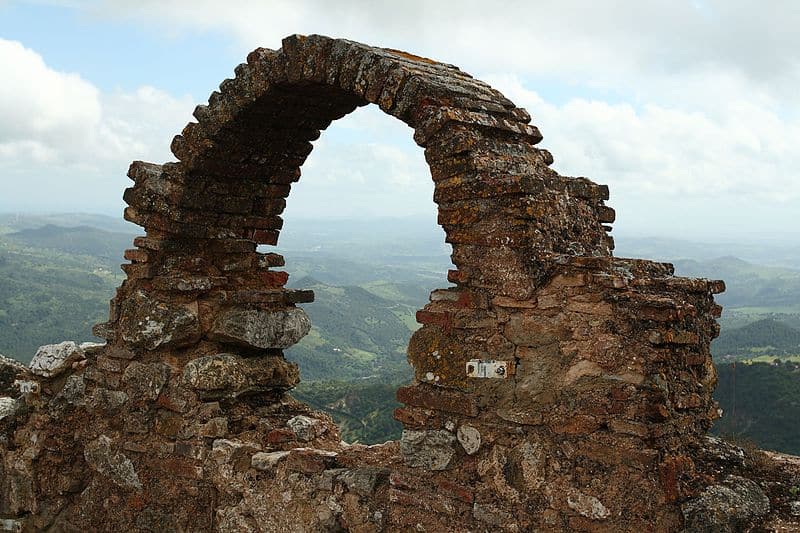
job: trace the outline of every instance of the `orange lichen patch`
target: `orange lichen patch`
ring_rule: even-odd
[[[441,64],[431,59],[413,54],[403,51],[389,48],[384,50],[402,58],[429,64],[434,65],[439,65]]]

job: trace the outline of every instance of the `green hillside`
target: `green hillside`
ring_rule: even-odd
[[[303,380],[331,379],[336,380],[361,378],[379,375],[397,380],[410,374],[405,355],[405,350],[412,331],[410,327],[416,308],[411,306],[384,299],[358,286],[331,286],[307,277],[295,283],[299,287],[314,289],[316,302],[303,306],[311,318],[312,326],[311,333],[286,352],[288,358],[299,363]]]
[[[365,381],[321,381],[302,383],[292,392],[293,396],[318,409],[323,410],[330,414],[342,430],[342,437],[346,442],[378,443],[399,438],[402,430],[401,424],[392,418],[393,410],[401,405],[395,400],[395,394],[398,384],[381,382],[374,379]]]
[[[429,291],[448,285],[443,275],[450,264],[438,233],[420,234],[426,228],[386,222],[375,226],[332,223],[315,231],[308,223],[293,224],[279,251],[285,254],[292,287],[314,289],[317,301],[302,305],[312,319],[312,332],[287,352],[287,357],[299,363],[303,380],[294,392],[297,397],[331,414],[342,428],[344,440],[372,443],[396,437],[401,428],[392,418],[397,387],[411,379],[405,351],[411,333],[418,327],[413,314],[427,302]],[[91,340],[90,325],[107,319],[108,301],[124,276],[118,267],[124,249],[130,246],[135,228],[111,218],[91,215],[0,215],[0,352],[27,362],[39,345],[66,340]],[[750,438],[765,447],[800,453],[800,437],[792,421],[800,417],[800,376],[795,365],[800,359],[800,271],[785,268],[765,267],[731,257],[675,261],[678,274],[725,279],[729,290],[718,299],[724,306],[721,336],[711,345],[719,366],[720,384],[715,396],[727,412],[714,431]],[[730,360],[738,360],[734,390]],[[746,365],[741,362],[757,360],[771,363]],[[777,357],[785,363],[772,364]]]
[[[120,263],[122,259],[122,251],[132,246],[133,235],[127,233],[111,232],[105,231],[89,226],[62,227],[49,224],[42,227],[23,230],[6,234],[3,239],[23,247],[53,250],[78,255],[85,255],[111,262]]]
[[[712,344],[712,352],[715,356],[754,357],[764,355],[800,355],[800,331],[773,318],[764,318],[737,328],[729,328],[722,331],[719,337]]]
[[[776,267],[771,267],[753,264],[734,257],[722,257],[705,261],[685,260],[685,259],[674,261],[676,273],[683,276],[712,278],[725,280],[727,290],[715,298],[728,311],[734,310],[738,312],[755,314],[772,313],[800,313],[800,270]]]
[[[123,272],[110,270],[106,260],[86,255],[74,255],[52,250],[18,246],[15,242],[0,237],[0,352],[24,362],[28,362],[40,345],[68,340],[84,341],[96,340],[91,334],[92,325],[107,319],[108,303],[123,276]]]
[[[721,364],[717,366],[719,380],[714,396],[723,410],[723,417],[714,424],[713,433],[754,441],[762,448],[800,455],[800,425],[797,418],[800,413],[800,366],[796,363],[786,362],[778,364],[755,363],[751,364]]]

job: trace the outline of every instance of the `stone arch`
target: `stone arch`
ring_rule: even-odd
[[[197,120],[172,141],[177,164],[132,163],[125,216],[147,230],[125,254],[127,277],[112,300],[109,321],[94,328],[108,343],[84,348],[67,343],[42,352],[42,360],[21,374],[25,388],[24,408],[0,419],[0,516],[23,530],[374,531],[548,530],[673,531],[694,520],[680,504],[718,475],[695,453],[716,412],[711,396],[716,380],[709,349],[721,310],[712,297],[725,288],[721,282],[674,277],[671,264],[611,257],[609,190],[584,178],[562,177],[548,167],[553,157],[536,147],[541,137],[527,113],[484,84],[453,67],[408,54],[320,36],[292,36],[276,51],[257,49],[195,114]],[[309,330],[308,318],[296,304],[312,300],[310,291],[287,289],[282,256],[257,251],[257,245],[276,244],[287,195],[320,132],[332,121],[370,102],[411,126],[429,164],[439,216],[456,268],[447,274],[454,287],[433,291],[407,349],[416,379],[397,393],[404,406],[394,413],[405,429],[401,441],[374,448],[342,444],[331,421],[284,394],[298,382],[298,371],[281,353]]]
[[[517,107],[500,93],[455,67],[399,51],[375,48],[346,40],[297,35],[286,38],[280,51],[257,49],[236,70],[236,78],[226,80],[194,114],[198,122],[188,124],[171,144],[179,162],[158,165],[134,161],[128,174],[136,184],[125,191],[125,218],[144,227],[147,233],[126,256],[133,264],[123,266],[129,277],[114,302],[106,338],[119,330],[124,345],[151,350],[164,346],[142,338],[151,330],[141,327],[141,313],[161,301],[199,306],[197,327],[179,334],[186,342],[217,341],[260,350],[283,349],[297,341],[308,328],[303,312],[293,305],[313,298],[309,291],[284,290],[285,273],[273,270],[283,264],[282,256],[256,253],[257,244],[277,245],[286,199],[315,140],[331,122],[370,102],[413,128],[415,142],[423,148],[435,186],[434,198],[456,269],[447,274],[450,281],[487,301],[497,296],[526,300],[547,271],[551,256],[559,254],[609,256],[612,242],[601,223],[613,221],[613,211],[603,205],[608,190],[583,179],[563,178],[549,168],[551,154],[535,147],[542,137],[525,110]],[[245,328],[248,323],[272,330],[280,339],[255,339],[255,331],[230,332],[230,328]],[[417,316],[422,323],[441,321],[441,314],[427,310]],[[445,290],[435,297],[452,298]],[[184,343],[174,337],[167,344]]]

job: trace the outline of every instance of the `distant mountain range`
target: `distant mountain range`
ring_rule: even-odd
[[[0,213],[0,234],[27,229],[35,229],[49,224],[67,228],[79,226],[86,226],[110,232],[133,234],[138,234],[142,230],[131,223],[124,220],[121,213],[119,217],[114,217],[100,214],[86,213],[57,213],[43,214],[21,213]]]
[[[682,259],[691,259],[702,262],[724,257],[736,257],[747,262],[760,265],[800,269],[800,236],[794,239],[778,240],[724,240],[709,242],[699,242],[675,238],[637,236],[614,234],[616,246],[615,255],[622,257],[638,257],[671,262]]]
[[[92,256],[117,263],[121,263],[121,252],[132,246],[132,233],[111,232],[84,225],[71,227],[65,227],[48,224],[41,227],[28,229],[6,234],[4,238],[22,246],[41,249],[56,250],[71,254]]]
[[[330,413],[341,426],[347,441],[378,442],[397,436],[400,426],[391,418],[396,387],[412,377],[405,354],[408,339],[417,326],[413,314],[427,302],[430,290],[449,286],[444,274],[451,266],[443,232],[428,220],[383,219],[375,222],[288,220],[277,250],[285,255],[292,287],[314,289],[317,301],[302,305],[312,319],[312,332],[286,354],[299,364],[303,381],[294,392],[296,396]],[[727,249],[668,239],[619,240],[617,255],[646,257],[674,262],[678,275],[725,279],[728,289],[717,299],[724,307],[721,336],[711,346],[720,368],[720,385],[716,396],[728,414],[735,403],[737,412],[717,424],[716,431],[753,439],[763,446],[800,452],[800,436],[786,420],[800,418],[800,373],[795,362],[800,360],[800,271],[780,264],[793,265],[790,246],[769,266],[730,255],[744,251],[748,260],[770,251],[768,247],[734,247]],[[139,228],[110,217],[90,215],[0,215],[0,352],[27,363],[39,345],[66,340],[92,340],[90,325],[106,319],[109,299],[125,276],[118,267]],[[754,364],[734,376],[730,362],[761,360],[772,364]],[[787,361],[777,366],[771,363],[776,357]]]
[[[727,290],[715,299],[725,308],[763,313],[800,313],[800,270],[778,267],[772,267],[754,264],[735,257],[727,256],[702,261],[692,260],[674,260],[676,274],[692,277],[702,277],[725,280]]]

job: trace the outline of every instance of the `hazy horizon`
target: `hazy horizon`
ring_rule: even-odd
[[[408,253],[411,248],[417,252],[449,256],[451,248],[445,242],[444,231],[436,224],[435,211],[429,214],[404,216],[314,217],[298,215],[286,219],[276,251],[293,252],[309,249],[330,240],[336,243],[328,252],[343,255],[357,254],[367,256],[379,248],[383,253],[394,244]],[[772,239],[739,237],[731,238],[701,239],[696,235],[672,235],[640,234],[611,231],[616,243],[615,256],[671,261],[685,259],[704,261],[728,257],[735,257],[755,264],[796,269],[800,270],[800,246],[795,235],[782,240],[776,235]],[[49,224],[65,227],[87,226],[132,236],[145,233],[142,228],[126,221],[122,217],[98,213],[60,213],[4,212],[0,210],[0,226],[6,221],[16,219],[17,226],[34,228]],[[338,246],[345,241],[351,242],[353,249],[339,250]]]

